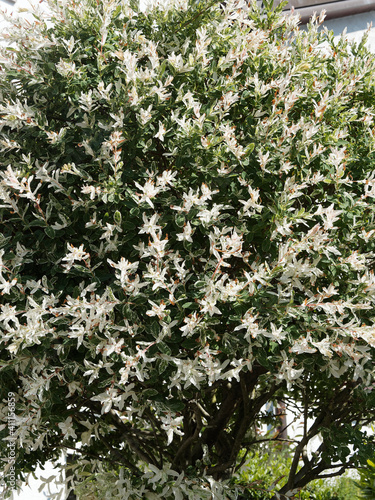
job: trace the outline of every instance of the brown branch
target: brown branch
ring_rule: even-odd
[[[248,441],[244,442],[245,447],[249,447],[253,445],[265,442],[278,442],[293,443],[297,443],[298,441],[294,439],[286,438],[281,438],[277,436],[270,438],[266,438],[253,440],[249,442]]]
[[[109,457],[105,457],[105,461],[115,466],[121,466],[125,465],[131,469],[134,475],[139,476],[142,474],[141,473],[136,466],[133,465],[129,462],[121,455],[121,462],[112,459]],[[101,454],[93,453],[92,451],[88,451],[85,447],[84,452],[84,457],[90,457],[103,463],[103,455]],[[72,446],[67,445],[64,443],[60,450],[68,449],[74,451],[78,455],[82,455],[82,450]],[[118,450],[111,448],[110,452],[115,453],[118,457]],[[107,448],[107,444],[105,440],[101,439],[101,441]]]
[[[138,436],[137,438],[133,435],[131,435],[131,431],[126,424],[124,424],[117,414],[112,410],[110,410],[109,414],[114,422],[116,423],[116,427],[122,432],[120,439],[124,439],[128,444],[130,448],[134,451],[139,458],[147,463],[151,463],[157,467],[158,463],[155,457],[150,449],[148,448],[147,452],[142,449],[140,445],[140,440]],[[141,444],[145,447],[144,443]]]
[[[161,429],[160,424],[154,417],[149,409],[145,410],[145,414],[149,416],[151,426],[153,430],[153,433],[155,438],[155,442],[157,442],[157,446],[159,454],[159,467],[163,469],[163,457],[162,448],[159,443],[157,438],[158,436],[157,429],[155,428],[155,424],[156,426],[161,433]]]
[[[255,400],[250,411],[250,402],[248,394],[250,393],[255,385],[255,381],[251,380],[252,384],[250,387],[247,387],[244,380],[241,387],[242,391],[242,396],[244,407],[243,413],[239,415],[237,421],[241,421],[235,436],[234,442],[232,446],[232,450],[229,459],[225,463],[219,464],[208,469],[207,473],[217,476],[221,474],[234,465],[242,445],[244,437],[252,420],[262,407],[272,396],[278,388],[276,384],[272,384],[270,391],[264,393]]]
[[[247,447],[244,455],[238,465],[235,467],[234,472],[237,472],[244,464],[246,460],[248,454],[250,450],[249,447]]]
[[[293,488],[303,488],[307,484],[313,480],[317,479],[321,479],[338,476],[345,472],[348,468],[352,468],[353,464],[350,462],[333,465],[322,460],[308,473],[293,485]],[[334,469],[335,467],[339,470],[333,473],[325,474],[321,474],[322,471],[328,469]],[[282,488],[279,493],[286,493]]]
[[[352,468],[353,466],[352,464],[344,465],[341,464],[337,466],[331,466],[330,468],[332,469],[336,467],[341,467],[338,471],[328,474],[317,475],[317,479],[323,479],[328,478],[335,477],[339,475],[342,475],[348,468]]]
[[[118,458],[120,465],[124,465],[130,469],[135,475],[140,475],[140,472],[135,465],[131,464],[116,448],[113,448],[102,436],[101,441],[104,445],[110,452],[112,454],[116,457]],[[109,459],[110,463],[115,463],[113,460]]]
[[[125,440],[129,446],[135,453],[139,458],[147,463],[151,463],[157,467],[158,463],[152,452],[148,446],[147,451],[143,450],[140,445],[140,436],[141,430],[136,437],[130,425],[126,425],[114,411],[110,410],[107,414],[114,424],[117,429],[120,433],[120,440]],[[91,400],[84,402],[91,410],[100,414],[101,412],[101,405]],[[146,447],[143,441],[142,443],[144,447]]]
[[[305,455],[304,465],[297,473],[300,457],[303,456],[305,448],[310,440],[314,437],[319,434],[322,428],[327,428],[332,422],[337,421],[343,422],[348,417],[352,418],[350,407],[346,406],[349,396],[354,387],[346,386],[341,390],[321,412],[317,417],[314,423],[300,441],[295,450],[293,459],[289,474],[288,480],[286,484],[279,492],[284,493],[300,485],[304,486],[310,481],[316,478],[311,476],[313,470],[315,471],[315,475],[325,469],[331,468],[331,466],[322,461],[319,464],[320,471],[317,466],[313,469],[314,459],[309,461]],[[325,445],[324,441],[318,450],[322,450]]]
[[[292,462],[289,473],[288,480],[285,486],[287,492],[288,491],[293,488],[294,483],[297,470],[299,463],[300,457],[304,449],[309,441],[319,433],[323,422],[330,417],[329,409],[325,409],[327,410],[321,412],[307,433],[303,436],[301,440],[298,444],[295,450]],[[280,490],[281,494],[284,490]]]
[[[175,467],[181,455],[193,444],[198,440],[203,425],[200,412],[201,412],[201,406],[196,403],[193,407],[196,420],[196,427],[193,434],[188,437],[182,443],[176,454],[171,466],[172,470]]]

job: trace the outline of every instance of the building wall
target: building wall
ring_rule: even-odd
[[[341,18],[328,20],[324,24],[328,29],[333,30],[336,36],[338,36],[342,34],[345,28],[347,28],[347,37],[355,42],[359,42],[370,24],[372,23],[374,27],[369,33],[368,45],[371,51],[375,53],[375,10],[369,12]]]

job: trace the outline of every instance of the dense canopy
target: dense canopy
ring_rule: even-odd
[[[144,13],[132,2],[116,0],[49,1],[47,12],[35,11],[33,19],[11,19],[0,54],[0,455],[6,466],[1,472],[6,495],[30,471],[67,450],[74,450],[74,482],[88,495],[106,485],[99,498],[121,499],[248,498],[250,486],[237,480],[248,453],[266,441],[280,441],[282,434],[264,431],[268,425],[276,429],[280,418],[266,410],[266,403],[282,401],[293,419],[303,419],[301,434],[287,441],[295,455],[289,476],[276,485],[280,495],[290,495],[315,478],[335,474],[366,461],[374,443],[362,426],[374,419],[375,186],[374,89],[375,61],[362,43],[355,47],[310,23],[307,30],[298,29],[298,18],[267,7],[263,12],[241,0],[202,2],[176,0],[148,6]],[[14,399],[15,425],[9,426],[8,413]],[[308,444],[319,435],[320,442],[312,451]]]

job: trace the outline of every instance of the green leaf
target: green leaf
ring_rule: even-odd
[[[160,352],[169,356],[170,354],[171,356],[172,352],[168,345],[164,342],[159,342],[157,345],[159,349]]]
[[[142,396],[145,398],[151,398],[151,397],[159,394],[159,391],[158,391],[154,389],[150,388],[151,389],[147,389],[143,391],[142,392]]]
[[[114,216],[114,220],[117,225],[121,226],[122,218],[122,217],[121,213],[117,210],[116,209]]]
[[[134,230],[136,226],[135,225],[133,222],[129,221],[124,221],[124,222],[122,226],[124,229],[125,230],[129,231]]]
[[[40,219],[34,219],[34,220],[29,223],[28,222],[28,227],[47,227],[47,223],[44,220]]]
[[[72,270],[74,270],[80,273],[85,274],[91,274],[91,270],[86,267],[78,264],[74,264]]]
[[[189,308],[195,303],[192,302],[187,302],[182,305],[182,306],[184,309]]]
[[[182,227],[184,226],[185,222],[185,216],[182,214],[178,214],[175,219],[176,223],[177,226]]]
[[[185,405],[182,401],[178,401],[166,400],[163,403],[163,405],[168,409],[174,412],[180,412],[184,410],[185,406]]]
[[[182,347],[189,350],[192,349],[196,348],[198,344],[196,339],[192,338],[188,338],[182,342]]]
[[[52,227],[48,226],[50,227],[45,228],[45,232],[48,237],[52,239],[56,238],[55,237],[55,231]]]
[[[167,361],[163,360],[158,360],[157,369],[159,375],[161,375],[167,368],[169,363]]]
[[[155,320],[151,322],[149,329],[150,333],[152,333],[153,336],[156,337],[159,335],[160,331],[160,327],[159,323]]]

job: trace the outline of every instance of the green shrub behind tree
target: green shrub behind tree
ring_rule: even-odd
[[[372,460],[368,459],[365,467],[361,467],[359,471],[359,479],[356,483],[357,487],[359,488],[360,492],[359,498],[370,499],[375,498],[375,464]]]
[[[280,450],[263,446],[258,450],[251,453],[242,469],[237,480],[239,484],[243,485],[246,489],[243,494],[245,499],[254,500],[262,500],[271,499],[279,486],[288,475],[292,461],[292,453],[287,447]],[[342,476],[329,479],[322,479],[314,480],[297,493],[295,499],[312,500],[353,500],[357,499],[360,491],[357,487],[352,477],[352,473],[347,473]]]

